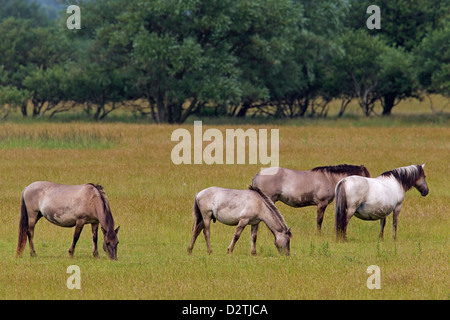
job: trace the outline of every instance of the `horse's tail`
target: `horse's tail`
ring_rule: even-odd
[[[347,200],[345,188],[345,180],[341,180],[336,186],[335,205],[335,222],[336,232],[338,237],[344,235],[345,231],[347,216]]]
[[[28,214],[26,206],[24,199],[24,195],[22,191],[21,200],[21,209],[20,211],[21,213],[19,225],[19,232],[18,243],[16,253],[16,257],[19,257],[22,253],[25,247],[27,239],[28,227],[29,227],[28,220]]]
[[[194,200],[193,212],[192,212],[194,220],[193,229],[194,230],[198,224],[199,224],[204,221],[199,207],[197,201],[197,195]]]

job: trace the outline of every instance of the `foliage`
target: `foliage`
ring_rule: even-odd
[[[120,108],[130,109],[159,123],[183,123],[191,115],[225,115],[243,118],[249,114],[291,118],[310,116],[327,117],[331,100],[341,99],[341,117],[352,99],[357,100],[363,113],[368,116],[375,113],[374,104],[380,100],[384,115],[390,115],[394,106],[404,99],[420,97],[420,90],[448,95],[448,20],[450,5],[439,1],[380,1],[382,24],[381,30],[368,30],[365,23],[368,1],[292,0],[197,0],[175,1],[116,0],[102,1],[80,0],[73,2],[80,6],[82,14],[82,30],[68,30],[65,26],[66,14],[56,20],[48,18],[51,2],[38,2],[6,0],[0,11],[0,92],[1,118],[18,108],[25,118],[30,110],[33,117],[45,115],[52,116],[81,105],[87,116],[99,121]],[[53,8],[60,11],[61,3]]]

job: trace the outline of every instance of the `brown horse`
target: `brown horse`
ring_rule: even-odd
[[[325,210],[328,204],[332,202],[335,196],[335,186],[342,178],[353,175],[357,175],[366,177],[370,177],[370,173],[363,165],[359,166],[343,164],[342,165],[318,167],[308,171],[299,171],[290,169],[274,167],[265,169],[255,175],[250,186],[258,188],[274,202],[281,201],[286,204],[293,207],[303,207],[313,205],[317,205],[317,230],[320,232]]]
[[[53,224],[63,227],[76,227],[72,244],[69,249],[69,255],[73,257],[76,243],[85,224],[92,224],[93,242],[93,253],[94,257],[98,257],[97,243],[97,234],[99,223],[104,235],[104,243],[103,248],[107,253],[110,259],[117,260],[117,246],[119,242],[117,235],[120,227],[114,230],[114,222],[106,195],[102,186],[89,183],[81,185],[64,185],[43,181],[39,181],[31,184],[23,190],[21,200],[21,215],[19,227],[19,235],[16,256],[20,256],[24,249],[28,236],[31,256],[36,256],[33,241],[34,231],[35,225],[40,218],[44,217]]]
[[[210,222],[217,220],[227,225],[238,225],[231,243],[228,248],[227,252],[231,254],[235,245],[246,225],[251,224],[251,251],[252,255],[256,255],[256,244],[258,225],[262,220],[273,233],[275,240],[275,245],[280,253],[290,254],[290,243],[291,233],[282,216],[271,200],[257,189],[251,190],[236,190],[214,187],[210,187],[199,192],[195,197],[193,213],[194,221],[192,232],[192,238],[188,248],[188,253],[191,254],[196,240],[200,232],[203,231],[207,245],[208,254],[212,253],[210,242]]]

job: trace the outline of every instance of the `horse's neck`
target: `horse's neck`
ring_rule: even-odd
[[[103,203],[102,202],[100,207],[99,205],[98,218],[99,222],[103,229],[104,229],[109,232],[112,230],[114,230],[114,220],[111,213],[106,210],[103,205]]]
[[[272,212],[270,209],[266,208],[265,213],[262,219],[266,225],[271,231],[275,236],[276,233],[280,233],[285,231],[288,229],[287,226],[280,215]]]
[[[390,189],[392,193],[397,193],[402,200],[405,196],[406,191],[404,189],[402,185],[395,177],[392,176],[387,178],[385,177],[380,177],[376,178],[379,179],[385,186],[385,187]]]

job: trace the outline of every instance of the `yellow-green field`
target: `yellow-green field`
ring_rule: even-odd
[[[53,123],[23,124],[8,123],[0,126],[0,134],[7,132],[11,140],[0,147],[0,299],[450,299],[450,216],[449,212],[450,128],[440,125],[391,128],[381,126],[359,127],[355,125],[335,126],[323,125],[319,122],[316,126],[273,125],[214,125],[224,133],[227,128],[280,129],[280,166],[304,170],[317,166],[346,163],[366,165],[373,177],[396,167],[424,163],[430,192],[424,199],[414,188],[407,193],[399,219],[397,243],[392,240],[392,217],[388,218],[384,241],[378,241],[379,223],[352,219],[348,226],[348,243],[336,242],[334,231],[334,204],[326,210],[321,236],[315,233],[315,207],[295,209],[280,203],[276,203],[293,233],[290,258],[279,256],[269,230],[261,223],[257,246],[258,256],[250,255],[250,227],[245,229],[232,255],[225,254],[235,229],[216,222],[211,229],[212,255],[208,255],[203,235],[198,238],[193,254],[189,256],[186,251],[191,235],[192,219],[191,210],[195,193],[211,185],[245,190],[261,165],[173,165],[170,152],[175,144],[170,138],[177,126],[161,125]],[[116,224],[121,226],[119,236],[118,261],[109,261],[102,250],[100,259],[93,259],[90,226],[85,227],[72,260],[67,253],[74,230],[57,227],[42,218],[35,228],[35,248],[39,258],[30,258],[28,245],[22,258],[14,258],[17,241],[21,190],[37,179],[69,184],[100,183],[105,187]],[[68,265],[78,265],[81,270],[81,290],[69,290],[66,285]],[[365,270],[371,265],[378,265],[381,271],[381,290],[369,290],[366,285],[368,275]],[[183,126],[192,132],[193,126],[191,122]],[[50,140],[32,148],[33,144],[46,139]],[[204,120],[203,130],[212,127]],[[73,139],[77,134],[85,139]]]

